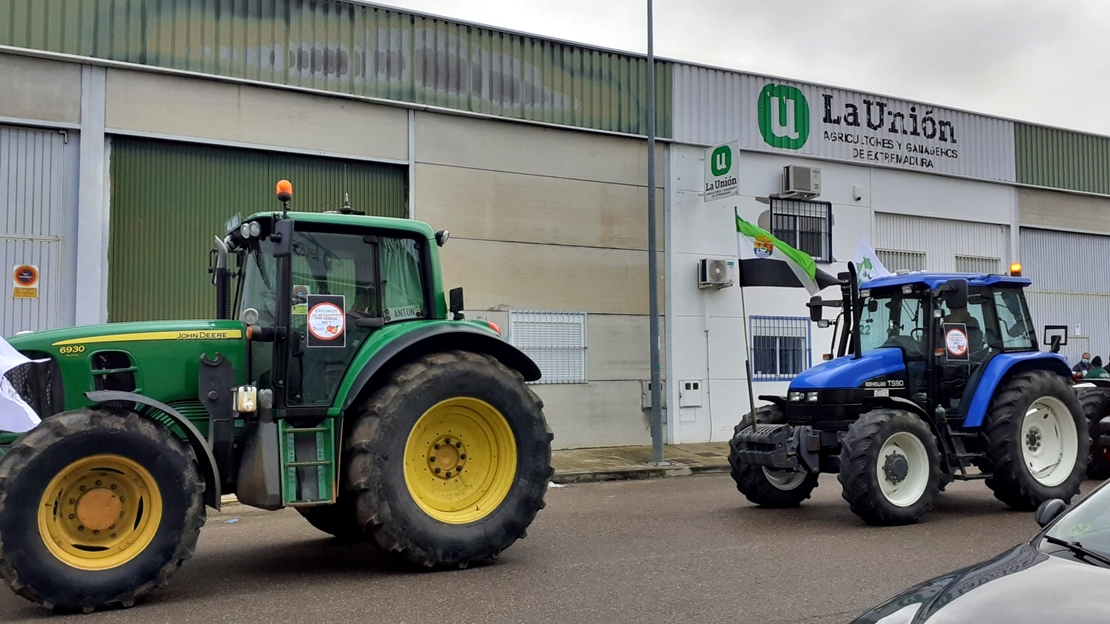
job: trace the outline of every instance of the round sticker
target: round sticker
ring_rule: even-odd
[[[959,357],[966,355],[968,350],[968,340],[967,336],[961,329],[949,329],[946,335],[946,346],[949,353],[954,356]]]
[[[307,322],[308,329],[315,338],[323,340],[331,340],[341,335],[344,329],[345,314],[336,304],[325,302],[316,305],[309,310]]]
[[[24,287],[30,287],[35,285],[38,280],[38,273],[35,267],[28,265],[16,266],[14,273],[14,279],[17,284]]]

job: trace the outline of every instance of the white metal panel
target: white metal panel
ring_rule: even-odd
[[[1022,228],[1020,232],[1021,259],[1023,274],[1033,280],[1033,289],[1044,291],[1110,294],[1110,272],[1099,269],[1100,263],[1110,256],[1110,236],[1105,236],[1027,228]]]
[[[981,179],[1015,181],[1015,150],[1013,122],[946,108],[839,89],[676,63],[674,71],[674,135],[677,142],[711,145],[739,140],[742,149],[806,155],[875,166],[886,166],[930,173],[943,173]],[[759,98],[767,85],[799,90],[810,113],[804,117],[797,102],[792,107],[784,90],[773,102],[782,106],[772,119],[769,111],[761,132]],[[790,147],[774,146],[763,134],[792,138]],[[848,125],[848,103],[858,108],[858,126]],[[792,111],[797,115],[790,124]]]
[[[1104,361],[1110,356],[1110,325],[1107,321],[1110,317],[1110,294],[1091,294],[1052,292],[1027,290],[1026,294],[1034,324],[1039,334],[1039,339],[1043,341],[1043,329],[1045,325],[1067,325],[1069,329],[1069,344],[1060,350],[1073,366],[1084,351],[1089,351],[1093,355],[1101,355]],[[1042,349],[1047,347],[1042,344]]]
[[[20,331],[49,329],[59,325],[57,312],[60,307],[58,271],[60,264],[60,241],[6,238],[0,239],[0,255],[3,259],[4,280],[2,332],[4,336],[10,336]],[[12,271],[15,265],[28,264],[37,266],[40,276],[37,299],[13,299]]]
[[[531,311],[511,310],[509,314],[509,341],[532,358],[543,373],[538,384],[569,383],[587,383],[589,379],[587,353],[588,343],[587,316],[585,312],[555,311]]]
[[[956,256],[966,256],[1008,258],[1009,230],[1008,226],[881,213],[876,212],[872,244],[874,248],[892,252],[898,251],[926,253],[925,269],[931,271],[957,271]]]
[[[3,258],[2,322],[0,330],[7,337],[18,331],[48,329],[71,321],[73,312],[72,297],[60,286],[72,278],[64,267],[69,264],[66,246],[71,243],[74,226],[72,161],[75,154],[67,136],[59,131],[0,126],[0,223],[4,224],[0,237],[0,254]],[[35,299],[13,299],[11,271],[17,264],[33,264],[39,267],[39,297]]]
[[[876,254],[883,265],[888,271],[895,272],[900,270],[915,271],[922,271],[926,269],[927,263],[927,256],[925,252],[894,250],[880,249],[876,249]]]

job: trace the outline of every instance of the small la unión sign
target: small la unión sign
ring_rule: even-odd
[[[705,168],[703,197],[706,202],[739,195],[738,158],[739,140],[730,143],[706,149],[705,155]]]

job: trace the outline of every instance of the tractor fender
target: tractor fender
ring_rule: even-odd
[[[488,354],[522,375],[525,381],[536,381],[542,376],[539,368],[531,358],[516,347],[488,331],[464,324],[436,324],[416,329],[399,336],[381,348],[363,365],[350,386],[343,403],[344,412],[350,407],[375,377],[389,372],[398,366],[418,356],[440,350],[455,349]]]
[[[1063,357],[1057,354],[1041,352],[1020,352],[1018,353],[1004,353],[996,355],[988,361],[980,377],[963,423],[963,427],[968,428],[980,427],[983,423],[987,410],[999,384],[1012,373],[1030,370],[1048,370],[1070,379],[1071,371]]]
[[[205,503],[219,512],[221,504],[221,483],[215,459],[203,435],[186,417],[172,407],[149,397],[129,392],[115,391],[93,391],[85,394],[89,400],[97,404],[117,402],[141,405],[158,410],[164,413],[180,426],[195,454],[199,468],[206,484],[205,495]],[[143,417],[149,417],[147,413],[139,412]]]

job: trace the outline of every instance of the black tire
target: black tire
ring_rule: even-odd
[[[906,411],[894,409],[876,409],[861,415],[849,428],[842,441],[838,479],[842,485],[844,498],[850,505],[852,511],[869,524],[889,526],[917,523],[932,507],[942,482],[940,454],[934,433],[921,417]],[[896,502],[882,490],[882,484],[905,483],[913,474],[914,466],[908,462],[905,451],[887,454],[882,469],[879,464],[884,445],[896,434],[908,434],[920,442],[928,465],[923,489],[916,498]]]
[[[501,552],[526,535],[526,531],[543,505],[548,483],[554,473],[551,463],[551,433],[542,410],[542,400],[525,384],[522,376],[488,355],[459,351],[451,351],[426,355],[399,368],[362,403],[346,441],[346,485],[355,505],[355,514],[364,534],[373,539],[382,550],[402,562],[426,569],[460,568],[496,559]],[[516,469],[507,493],[495,509],[474,522],[446,523],[421,509],[408,487],[404,471],[406,443],[419,419],[434,405],[461,397],[480,399],[498,410],[507,423],[516,445]]]
[[[1027,511],[1034,510],[1042,501],[1058,498],[1068,502],[1078,493],[1086,472],[1090,443],[1087,423],[1077,394],[1064,378],[1050,371],[1036,370],[1016,373],[1002,382],[997,389],[988,409],[980,434],[982,447],[985,453],[984,471],[993,475],[985,482],[993,491],[996,498],[1012,508]],[[1022,431],[1024,417],[1032,404],[1043,396],[1059,400],[1068,410],[1076,427],[1077,445],[1074,465],[1066,478],[1056,486],[1046,486],[1036,480],[1024,463]]]
[[[204,483],[199,475],[192,451],[161,425],[127,410],[102,408],[77,410],[52,416],[16,441],[0,462],[0,575],[16,593],[51,610],[91,612],[102,607],[118,606],[129,607],[156,587],[164,587],[183,562],[191,557],[207,514],[203,502]],[[129,460],[150,473],[162,499],[162,516],[148,545],[127,562],[106,569],[90,570],[70,566],[48,549],[39,529],[38,506],[52,480],[76,461],[97,455],[108,455]],[[87,493],[109,491],[105,488],[90,488]]]
[[[745,449],[746,445],[735,438],[736,434],[751,427],[751,415],[749,412],[734,429],[734,436],[730,443],[729,461],[732,475],[738,489],[751,503],[768,508],[783,508],[796,507],[811,496],[812,492],[818,485],[818,473],[805,472],[805,477],[786,482],[787,487],[776,485],[770,478],[768,473],[763,467],[739,462],[738,451]],[[785,424],[785,419],[779,406],[770,405],[757,408],[758,424]],[[786,471],[775,471],[771,474],[783,473]]]
[[[362,533],[362,528],[356,519],[354,509],[345,493],[341,492],[336,504],[305,507],[298,507],[296,511],[315,528],[334,537],[343,542],[352,543],[366,541],[366,536]]]
[[[1104,480],[1110,478],[1110,449],[1105,448],[1100,442],[1099,420],[1110,415],[1110,388],[1096,388],[1080,388],[1078,395],[1085,416],[1089,424],[1090,450],[1086,475],[1089,479]]]

